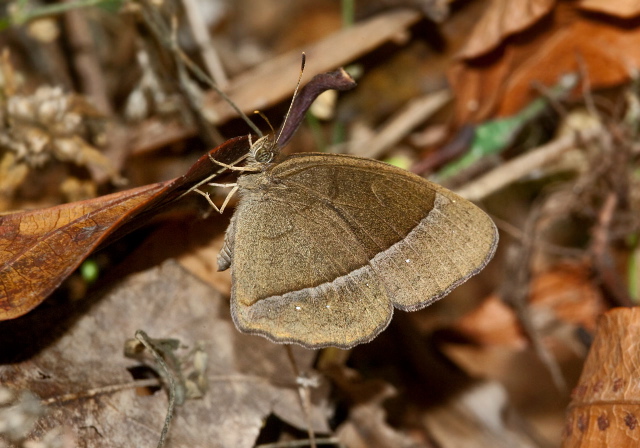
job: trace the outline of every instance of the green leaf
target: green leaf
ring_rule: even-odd
[[[513,141],[525,125],[541,114],[546,108],[550,100],[546,96],[533,101],[519,113],[513,116],[486,122],[476,128],[474,138],[470,148],[466,154],[459,159],[446,165],[438,172],[437,179],[441,181],[446,179],[473,165],[484,157],[499,154],[510,146]],[[565,75],[556,86],[550,89],[548,96],[554,99],[560,98],[568,93],[577,84],[577,75]]]

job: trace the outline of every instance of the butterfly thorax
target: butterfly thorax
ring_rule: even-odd
[[[274,163],[259,163],[260,171],[243,174],[237,180],[238,187],[242,197],[246,197],[247,194],[255,194],[259,192],[266,193],[268,190],[272,192],[286,187],[282,180],[273,176],[271,169],[274,167]]]

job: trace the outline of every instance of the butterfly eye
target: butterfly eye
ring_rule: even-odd
[[[276,144],[271,136],[266,136],[261,138],[254,143],[251,148],[251,152],[255,161],[261,163],[268,163],[272,161],[275,156],[275,148]]]
[[[271,149],[270,147],[262,147],[264,148],[259,148],[255,153],[255,160],[258,162],[262,163],[266,163],[271,162],[274,157],[274,153]]]

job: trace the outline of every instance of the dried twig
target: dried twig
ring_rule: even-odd
[[[152,4],[147,0],[141,1],[143,18],[145,23],[156,39],[169,54],[175,65],[179,88],[189,105],[195,119],[201,132],[200,132],[207,145],[214,146],[224,141],[221,135],[206,119],[203,114],[200,100],[201,92],[196,92],[197,87],[188,76],[186,67],[177,42],[177,20],[174,15],[167,21],[156,6]]]
[[[198,1],[194,0],[183,0],[183,4],[189,23],[189,28],[197,45],[201,52],[202,59],[207,68],[207,70],[213,79],[216,85],[222,89],[226,87],[228,83],[228,79],[225,72],[217,52],[211,40],[206,24],[202,19],[203,15],[200,13]]]
[[[95,397],[99,395],[111,394],[119,391],[137,388],[156,387],[160,387],[161,383],[159,379],[153,378],[147,379],[137,380],[125,383],[92,388],[88,390],[74,393],[70,393],[51,397],[41,400],[41,404],[45,406],[56,404],[57,405],[62,403]]]
[[[351,147],[349,152],[355,155],[372,158],[376,158],[396,144],[417,126],[423,122],[450,101],[452,97],[449,90],[440,90],[412,100],[399,112],[386,123],[381,128],[372,138],[362,142],[356,143]]]
[[[525,237],[519,245],[515,245],[510,248],[506,265],[510,272],[506,273],[501,295],[504,301],[513,308],[524,331],[539,358],[547,368],[557,389],[561,392],[566,391],[567,386],[561,370],[556,360],[544,344],[540,335],[534,324],[528,307],[527,300],[530,290],[530,274],[529,263],[533,250],[534,232],[535,224],[538,220],[539,210],[534,209],[529,216],[526,227],[523,233]]]
[[[110,102],[103,71],[98,58],[98,53],[85,15],[80,10],[71,10],[65,15],[67,27],[67,35],[73,51],[73,60],[83,92],[93,100],[97,108],[103,113],[111,115],[113,111],[112,106]]]
[[[144,331],[138,330],[135,335],[137,340],[141,342],[153,355],[156,361],[164,374],[163,376],[168,380],[169,397],[169,401],[165,420],[157,447],[159,448],[163,448],[165,444],[171,421],[173,417],[176,403],[176,391],[177,387],[176,380],[172,371],[171,371],[159,352],[154,346],[151,339],[149,337]]]
[[[623,282],[618,273],[610,247],[610,231],[612,223],[619,201],[615,192],[609,192],[600,211],[597,222],[592,231],[593,236],[590,251],[592,255],[594,267],[597,272],[599,277],[608,293],[618,306],[633,306],[633,302]]]
[[[472,201],[479,201],[502,188],[523,178],[536,169],[546,166],[557,159],[564,153],[572,149],[578,144],[592,140],[601,134],[601,128],[597,127],[565,135],[508,162],[502,164],[483,176],[467,184],[456,192],[461,196]]]
[[[310,448],[316,448],[316,441],[314,432],[311,421],[311,402],[309,390],[309,386],[305,383],[301,383],[300,379],[303,378],[297,364],[290,344],[286,344],[286,348],[287,354],[295,374],[298,381],[298,390],[302,408],[305,416]]]

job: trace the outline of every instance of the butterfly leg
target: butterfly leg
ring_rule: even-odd
[[[231,191],[228,193],[220,209],[220,213],[223,213],[228,203],[233,196],[237,191],[239,188],[237,183],[223,184],[209,183],[210,186],[224,187],[225,188],[232,187]]]
[[[194,188],[196,189],[191,190],[203,196],[207,200],[211,207],[217,211],[218,213],[222,213],[220,209],[215,205],[211,199],[210,195],[208,192],[204,192],[198,189],[198,188]]]
[[[222,206],[219,208],[214,204],[208,192],[204,192],[197,188],[193,190],[195,192],[203,196],[208,202],[218,213],[222,214],[231,198],[239,188],[236,183],[223,184],[213,183],[209,183],[208,185],[212,186],[228,188],[226,187],[232,187],[232,189],[227,195],[224,201]]]
[[[208,156],[212,163],[223,167],[228,169],[232,171],[258,171],[261,169],[254,167],[245,167],[247,166],[240,167],[223,163],[223,162],[216,160],[210,153]]]

